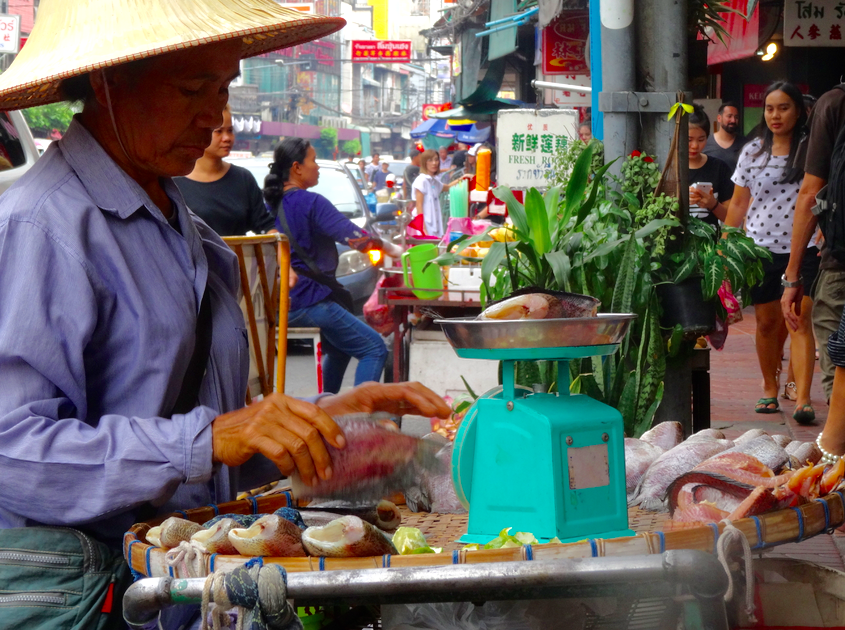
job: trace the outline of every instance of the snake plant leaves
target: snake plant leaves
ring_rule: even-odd
[[[631,312],[632,301],[637,277],[635,261],[637,249],[636,239],[633,236],[628,238],[628,242],[619,269],[611,307],[611,312],[618,313],[626,313]]]
[[[509,187],[505,186],[498,186],[493,191],[494,196],[506,204],[510,218],[511,218],[517,231],[523,236],[527,238],[530,231],[529,225],[524,207],[517,201]]]
[[[529,233],[531,242],[538,256],[542,257],[544,255],[552,249],[549,227],[550,220],[547,214],[544,199],[537,189],[532,187],[526,194],[524,207],[527,220],[530,229]]]
[[[565,191],[563,223],[567,222],[582,200],[588,184],[591,164],[594,148],[591,142],[582,152],[577,159],[574,165]]]
[[[705,300],[709,300],[715,297],[725,278],[725,271],[723,263],[723,257],[713,250],[703,259],[703,268],[704,276],[702,282],[702,286],[703,296]]]
[[[654,397],[654,401],[641,417],[634,428],[632,436],[639,438],[644,433],[651,428],[652,423],[657,410],[664,396],[664,382],[661,381],[658,386]]]

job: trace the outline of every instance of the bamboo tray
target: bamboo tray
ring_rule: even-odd
[[[262,562],[280,564],[291,572],[367,569],[394,567],[429,566],[527,560],[658,554],[672,549],[691,549],[715,553],[716,542],[724,525],[713,525],[663,532],[662,527],[669,515],[642,511],[638,508],[629,508],[629,527],[638,533],[634,536],[612,539],[591,539],[565,544],[524,545],[519,547],[472,551],[461,551],[463,545],[453,541],[466,532],[467,515],[413,513],[401,506],[403,526],[417,527],[423,532],[430,546],[445,548],[441,554],[393,555],[360,558],[266,557]],[[825,497],[801,506],[735,521],[734,525],[743,532],[754,550],[761,550],[782,544],[799,542],[820,534],[830,533],[845,522],[845,492],[838,490]],[[124,536],[123,547],[124,555],[133,571],[148,577],[203,577],[182,575],[164,561],[166,550],[147,544],[145,535],[149,528],[162,522],[167,515],[148,522],[136,524]],[[281,507],[297,505],[288,492],[243,500],[177,512],[171,515],[202,523],[221,513],[271,513]],[[206,572],[229,571],[249,560],[245,556],[212,554],[205,561]]]

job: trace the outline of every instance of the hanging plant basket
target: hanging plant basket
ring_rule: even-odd
[[[662,312],[660,323],[663,328],[672,328],[680,324],[685,333],[697,335],[704,335],[714,330],[716,313],[715,306],[715,300],[705,300],[703,296],[701,276],[692,276],[679,283],[663,283],[656,286],[657,293],[661,304]]]

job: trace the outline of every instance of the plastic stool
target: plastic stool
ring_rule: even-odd
[[[322,354],[320,328],[288,328],[287,335],[287,340],[296,340],[311,339],[312,341],[316,365],[317,393],[323,393],[323,387]]]

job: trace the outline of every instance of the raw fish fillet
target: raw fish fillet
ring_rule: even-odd
[[[684,509],[695,504],[695,492],[699,486],[707,486],[717,489],[722,493],[733,496],[740,502],[749,495],[755,486],[742,483],[716,473],[694,470],[686,473],[673,482],[668,491],[668,507],[670,514],[674,514],[677,509]],[[721,510],[731,506],[724,503],[718,504]]]
[[[291,475],[291,488],[296,497],[317,497],[343,499],[354,501],[378,500],[397,491],[410,487],[424,470],[440,471],[440,461],[436,458],[437,445],[385,428],[379,421],[380,415],[353,414],[334,418],[344,433],[348,445],[340,451],[327,443],[326,446],[332,461],[332,477],[328,480],[319,480],[313,487],[303,483],[297,474]]]
[[[669,486],[682,475],[691,470],[702,461],[728,448],[733,443],[728,440],[702,440],[695,441],[686,441],[661,455],[649,468],[641,481],[636,498],[632,501],[632,505],[640,505],[643,509],[653,511],[663,511],[667,509],[665,499]]]
[[[716,507],[729,513],[736,509],[741,503],[743,499],[733,495],[715,487],[704,485],[698,485],[693,488],[691,495],[694,503],[708,502],[714,504]]]
[[[730,520],[735,520],[764,513],[772,510],[777,507],[777,501],[773,495],[771,489],[763,487],[756,487],[749,495],[727,518]]]
[[[717,523],[727,517],[729,513],[712,504],[706,503],[698,503],[679,510],[673,515],[672,523],[693,523],[697,524],[704,523]]]
[[[228,538],[239,554],[246,556],[302,557],[306,555],[301,542],[302,532],[297,525],[284,518],[275,514],[270,514],[259,519],[248,529],[235,528],[229,532]]]
[[[633,438],[625,438],[624,442],[625,454],[626,480],[626,489],[630,498],[636,489],[646,471],[651,465],[664,451],[659,447],[648,442]]]
[[[310,555],[324,557],[357,557],[378,556],[386,554],[396,554],[397,550],[390,539],[377,528],[355,516],[346,516],[320,527],[309,527],[302,535],[302,541],[305,548]]]
[[[681,443],[683,440],[683,428],[680,422],[663,422],[656,425],[640,437],[640,440],[651,444],[660,448],[664,451],[670,450]]]
[[[725,453],[736,453],[748,455],[761,464],[771,470],[769,472],[780,470],[789,460],[789,456],[786,451],[782,448],[768,435],[764,435],[740,442],[735,442],[735,446]],[[737,460],[737,462],[742,461],[753,466],[748,459],[743,460]],[[746,467],[742,470],[753,470]]]
[[[509,320],[571,318],[596,316],[600,303],[598,299],[586,295],[555,291],[542,290],[535,287],[526,287],[513,292],[509,297],[497,302],[493,302],[480,314],[479,319]]]
[[[839,458],[835,464],[826,470],[820,482],[820,496],[825,496],[836,489],[843,480],[843,473],[845,473],[845,460]]]

